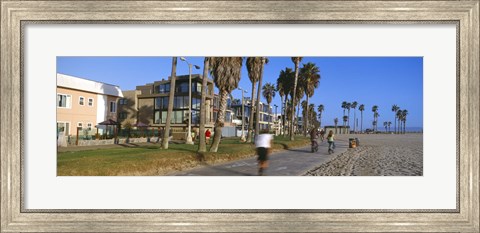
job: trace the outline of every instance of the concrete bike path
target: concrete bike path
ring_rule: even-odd
[[[348,142],[336,140],[336,146],[335,153],[328,155],[328,143],[325,141],[319,143],[319,152],[311,153],[311,146],[304,147],[281,151],[275,152],[269,157],[269,166],[264,173],[265,176],[299,176],[304,174],[308,171],[317,167],[329,161],[339,155],[345,152],[348,148]],[[234,161],[216,165],[205,165],[201,167],[183,171],[177,172],[169,174],[175,176],[256,176],[258,171],[256,156],[246,159]]]

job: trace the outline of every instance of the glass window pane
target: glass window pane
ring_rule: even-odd
[[[154,120],[155,124],[159,124],[160,122],[160,111],[155,111],[155,113]]]
[[[161,114],[161,123],[165,124],[166,123],[167,111],[162,111]]]
[[[161,98],[160,97],[156,97],[155,100],[155,109],[160,109],[161,107]]]

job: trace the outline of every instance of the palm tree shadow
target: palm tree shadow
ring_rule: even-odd
[[[198,152],[197,152],[195,156],[196,156],[196,160],[202,165],[209,169],[219,171],[223,173],[223,174],[226,172],[230,173],[226,175],[228,175],[247,176],[252,176],[252,174],[235,171],[230,169],[222,168],[223,167],[209,165],[206,161],[206,159],[204,153]],[[224,176],[226,176],[225,175],[221,175]]]

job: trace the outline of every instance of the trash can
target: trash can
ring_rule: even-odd
[[[349,138],[349,148],[356,148],[356,142],[355,138]]]
[[[358,138],[355,138],[356,144],[356,146],[360,146],[360,143]]]

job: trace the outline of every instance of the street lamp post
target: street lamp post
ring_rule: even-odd
[[[191,93],[192,95],[191,86],[191,81],[192,69],[192,64],[189,63],[186,58],[182,57],[179,59],[187,63],[189,67],[189,104],[188,115],[189,113],[188,122],[188,131],[186,140],[186,144],[194,144],[192,139],[191,132],[191,124],[192,110],[192,106],[191,102],[192,98]],[[200,67],[196,65],[193,65],[196,69],[200,69]]]
[[[246,138],[245,140],[244,127],[245,114],[244,107],[244,93],[248,93],[247,91],[239,87],[238,89],[242,91],[242,128],[241,141],[244,142],[245,142]]]

